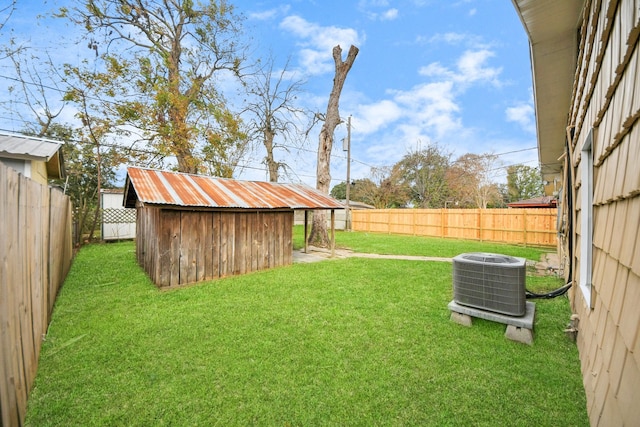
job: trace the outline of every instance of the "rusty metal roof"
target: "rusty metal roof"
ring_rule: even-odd
[[[552,196],[540,196],[542,197],[530,198],[532,199],[521,200],[516,202],[508,203],[508,207],[515,208],[553,208],[557,207],[557,200]]]
[[[166,205],[182,207],[202,207],[228,209],[341,209],[345,206],[339,201],[308,186],[300,184],[289,184],[254,181],[244,181],[134,167],[129,167],[127,171],[124,199],[125,208],[135,207],[136,201],[153,205]]]

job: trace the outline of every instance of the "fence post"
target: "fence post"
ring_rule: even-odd
[[[414,235],[414,237],[417,233],[416,232],[416,221],[417,211],[414,210],[412,213],[412,235]]]
[[[523,230],[524,246],[527,247],[527,209],[523,209]]]

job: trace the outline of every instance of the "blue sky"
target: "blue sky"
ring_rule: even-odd
[[[304,94],[299,99],[310,110],[325,112],[334,72],[331,49],[340,43],[345,57],[351,43],[361,49],[347,80],[341,96],[340,111],[342,118],[352,115],[352,179],[369,177],[371,167],[390,166],[410,150],[436,143],[456,157],[466,153],[509,153],[498,157],[503,166],[519,163],[537,166],[537,156],[530,62],[527,38],[512,3],[507,0],[441,0],[279,1],[275,0],[253,1],[237,0],[231,2],[246,18],[244,25],[256,55],[272,52],[277,67],[289,60],[289,68],[297,79],[305,79]],[[51,40],[51,32],[62,31],[59,25],[46,31],[34,24],[36,15],[65,3],[61,1],[37,2],[18,0],[18,9],[8,24],[19,34],[33,33],[32,42],[45,35]],[[315,186],[316,132],[311,134],[303,150],[276,153],[276,158],[289,164],[293,171],[285,181],[301,181]],[[346,157],[340,141],[346,136],[346,125],[336,129],[331,171],[334,185],[346,178]],[[248,167],[236,177],[248,179],[267,179],[259,149],[242,163]],[[16,124],[0,117],[0,129],[15,130]],[[504,169],[496,171],[495,180],[504,181]],[[2,66],[0,74],[5,75],[8,71]],[[0,80],[0,88],[7,84]]]
[[[492,153],[518,152],[499,157],[504,165],[524,162],[532,167],[538,164],[535,146],[535,125],[528,43],[524,30],[511,2],[506,0],[414,1],[362,0],[353,2],[325,1],[297,1],[286,3],[278,1],[236,2],[237,7],[248,16],[247,24],[264,45],[283,57],[290,54],[293,66],[308,79],[307,89],[316,101],[318,110],[324,111],[333,76],[332,46],[340,43],[345,54],[350,44],[358,45],[360,52],[347,79],[340,103],[341,117],[352,115],[352,178],[367,177],[370,167],[394,164],[408,150],[436,142],[456,157],[466,153]],[[344,179],[346,166],[341,144],[336,144],[332,161],[332,178]],[[336,129],[337,142],[346,135],[346,127]],[[312,173],[316,165],[312,157],[307,166]],[[495,179],[505,179],[499,170]]]

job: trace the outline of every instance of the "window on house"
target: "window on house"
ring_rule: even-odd
[[[593,308],[591,293],[592,283],[592,254],[593,246],[592,242],[593,228],[593,152],[592,150],[594,129],[591,129],[583,145],[581,152],[581,185],[580,189],[581,195],[580,248],[579,271],[579,285],[588,307]]]

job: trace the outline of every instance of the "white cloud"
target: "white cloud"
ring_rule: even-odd
[[[358,4],[358,7],[364,9],[364,8],[375,7],[386,7],[390,4],[388,0],[360,0]]]
[[[385,21],[392,20],[396,19],[398,16],[398,9],[393,8],[384,12],[380,15],[380,19]]]
[[[526,104],[522,103],[512,107],[506,108],[506,117],[507,121],[514,122],[518,124],[526,131],[532,133],[536,132],[534,107],[530,104]]]
[[[392,98],[369,105],[361,105],[357,107],[358,133],[365,135],[376,132],[393,124],[396,130],[395,140],[410,142],[420,139],[440,138],[457,130],[461,125],[460,119],[457,115],[460,109],[456,102],[453,81],[444,82],[424,83],[405,91],[398,90],[389,92]]]
[[[457,65],[460,72],[460,78],[465,82],[486,81],[498,86],[501,84],[498,78],[503,68],[498,68],[490,67],[486,65],[487,60],[495,55],[492,51],[485,49],[481,50],[473,51],[465,51],[458,61]]]
[[[378,131],[382,128],[400,118],[404,113],[400,107],[396,103],[391,100],[384,100],[382,101],[368,105],[362,105],[357,107],[357,116],[354,121],[354,127],[356,127],[361,134],[370,134]]]
[[[435,62],[422,67],[418,71],[420,75],[437,79],[455,81],[462,89],[474,82],[487,82],[495,86],[503,85],[499,78],[503,68],[487,66],[487,61],[494,56],[493,52],[487,49],[481,49],[479,50],[467,50],[460,56],[456,62],[456,70],[452,70],[444,66],[440,62]]]
[[[406,107],[407,113],[413,122],[418,125],[423,129],[429,130],[431,135],[440,138],[446,134],[454,131],[460,127],[460,119],[456,115],[460,108],[456,102],[456,98],[454,82],[450,81],[441,81],[439,82],[427,83],[416,86],[409,91],[398,93],[395,98],[400,103]]]
[[[438,62],[434,62],[426,66],[421,67],[418,71],[420,75],[428,77],[443,77],[454,78],[455,74],[447,68],[442,65]]]
[[[302,40],[299,44],[302,48],[300,52],[301,62],[305,69],[306,73],[314,75],[321,74],[333,70],[333,61],[331,53],[334,46],[339,45],[345,50],[351,45],[360,46],[364,40],[355,29],[347,28],[341,28],[333,26],[323,26],[310,22],[299,16],[293,15],[284,18],[280,24],[280,28],[288,31]]]
[[[264,11],[251,13],[248,15],[249,19],[258,20],[263,21],[271,19],[277,16],[278,10],[276,9],[272,9]]]
[[[263,11],[257,12],[253,12],[249,13],[248,18],[253,20],[264,21],[270,20],[275,18],[280,15],[285,14],[289,11],[290,7],[289,5],[284,5],[277,8],[274,8]]]
[[[478,50],[479,49],[490,49],[491,45],[483,40],[482,37],[476,35],[457,32],[448,32],[444,33],[438,33],[430,37],[420,37],[419,42],[427,42],[431,44],[443,44],[454,46],[466,46],[470,49]]]
[[[429,39],[429,42],[434,43],[438,43],[442,42],[453,45],[461,43],[468,40],[469,36],[462,33],[448,32],[446,33],[442,33],[436,34]]]
[[[366,15],[371,20],[387,21],[394,20],[398,17],[399,13],[398,9],[394,8],[389,8],[389,1],[385,0],[360,0],[358,3],[358,9]],[[379,10],[381,9],[387,9],[385,10]]]

